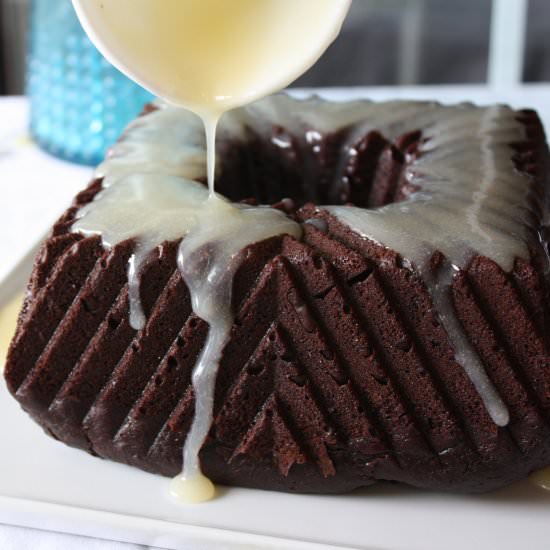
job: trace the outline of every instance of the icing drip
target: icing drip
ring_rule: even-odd
[[[298,225],[278,211],[270,208],[236,207],[216,197],[225,210],[215,217],[217,221],[223,220],[223,223],[201,224],[181,242],[178,258],[178,266],[191,294],[193,311],[209,325],[208,338],[192,374],[192,381],[195,394],[195,416],[185,444],[183,479],[191,479],[200,474],[199,452],[211,426],[214,403],[214,393],[217,369],[225,345],[229,337],[233,321],[231,302],[233,278],[238,265],[235,258],[247,245],[278,235],[286,233],[300,238],[301,231]],[[199,253],[207,249],[207,256]]]
[[[140,293],[140,270],[147,256],[149,251],[143,247],[139,240],[136,244],[135,251],[130,258],[128,264],[128,288],[129,310],[129,320],[130,326],[136,330],[139,330],[145,326],[146,319],[141,302]]]
[[[215,151],[216,133],[219,120],[219,116],[209,116],[205,115],[201,117],[204,125],[206,140],[207,164],[207,178],[209,193],[211,197],[214,195],[214,190],[215,170],[216,166],[215,161],[216,158]]]
[[[488,412],[495,424],[499,426],[506,426],[509,421],[509,412],[489,378],[479,356],[466,337],[453,308],[451,293],[451,286],[455,275],[460,269],[456,266],[446,263],[438,269],[438,274],[434,277],[429,266],[429,257],[424,264],[420,266],[419,273],[425,282],[440,320],[451,340],[457,362],[463,367],[483,401]]]

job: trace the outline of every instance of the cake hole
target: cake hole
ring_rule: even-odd
[[[307,139],[308,130],[291,135],[285,141],[285,147],[274,147],[272,140],[250,130],[244,140],[234,139],[219,151],[220,172],[216,182],[218,192],[235,202],[278,205],[290,214],[307,203],[340,205],[351,204],[362,208],[379,207],[396,199],[386,199],[382,205],[374,192],[362,192],[374,182],[374,187],[386,185],[385,178],[376,178],[380,167],[380,156],[388,149],[394,153],[387,161],[391,164],[386,168],[406,170],[408,164],[413,162],[417,154],[417,146],[422,138],[420,132],[410,132],[391,141],[403,144],[403,148],[411,152],[406,157],[391,146],[391,142],[378,132],[363,132],[351,147],[347,145],[352,128],[346,127],[329,134],[315,131],[315,144],[308,144]],[[319,231],[324,232],[322,222],[312,221],[312,225],[318,226]]]
[[[184,338],[180,335],[178,335],[176,341],[178,347],[183,347],[185,346],[185,342]]]

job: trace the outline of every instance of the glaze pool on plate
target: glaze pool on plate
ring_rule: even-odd
[[[15,332],[17,319],[23,300],[22,295],[15,295],[0,311],[0,372],[2,372],[10,341]]]

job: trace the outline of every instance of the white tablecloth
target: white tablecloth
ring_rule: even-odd
[[[0,102],[0,188],[2,193],[0,203],[0,283],[14,265],[36,241],[42,237],[54,221],[67,206],[77,191],[84,187],[92,172],[90,168],[73,165],[53,158],[37,149],[26,135],[28,103],[22,98],[2,98]],[[381,99],[392,97],[423,98],[434,98],[446,101],[470,100],[483,103],[506,102],[518,107],[531,106],[538,109],[550,134],[550,85],[535,85],[497,92],[483,87],[440,87],[418,88],[334,90],[329,93],[336,98],[359,96]],[[52,533],[0,524],[0,550],[73,550],[130,550],[148,547]],[[187,550],[193,550],[188,546],[181,546]]]

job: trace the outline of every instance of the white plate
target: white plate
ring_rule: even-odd
[[[167,496],[167,480],[120,465],[96,459],[51,440],[26,416],[0,382],[0,440],[3,450],[0,454],[0,522],[153,545],[168,548],[202,548],[213,542],[220,548],[250,548],[297,549],[341,547],[393,550],[463,550],[469,548],[489,550],[546,550],[549,546],[550,494],[536,488],[525,482],[494,494],[482,496],[457,496],[421,492],[398,487],[377,487],[344,496],[317,496],[291,495],[234,488],[221,490],[219,498],[209,503],[193,506],[179,505]],[[514,104],[534,104],[522,94],[514,99],[504,98]],[[28,257],[18,268],[17,281],[30,268]],[[494,96],[484,91],[472,98],[485,102],[495,100]],[[436,95],[445,99],[445,95],[428,91],[408,93],[416,97]],[[336,92],[337,97],[349,97],[349,91]],[[370,94],[380,98],[381,91]],[[454,91],[449,99],[457,98]]]

